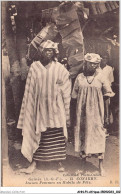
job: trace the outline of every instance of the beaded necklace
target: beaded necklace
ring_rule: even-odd
[[[93,81],[95,77],[95,73],[94,73],[93,78],[90,83],[87,76],[86,75],[86,79],[89,84],[91,84]]]

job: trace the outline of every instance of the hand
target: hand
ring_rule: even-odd
[[[115,96],[115,93],[113,92],[106,92],[108,93],[104,94],[104,96],[113,97]]]
[[[21,79],[24,80],[26,79],[29,69],[29,66],[28,68],[26,60],[27,59],[23,58],[21,60]]]
[[[29,67],[27,66],[25,67],[21,67],[21,79],[24,80],[26,79],[28,73]]]

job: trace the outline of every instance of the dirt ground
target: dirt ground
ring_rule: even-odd
[[[67,146],[67,157],[66,161],[64,161],[65,168],[65,172],[61,172],[61,173],[57,171],[57,164],[56,162],[46,163],[39,163],[37,164],[37,168],[34,172],[34,173],[30,175],[26,174],[22,174],[18,173],[18,169],[23,168],[25,168],[29,166],[29,162],[25,159],[21,153],[21,141],[9,140],[9,157],[10,167],[12,168],[6,169],[8,168],[4,169],[3,178],[3,186],[26,186],[24,187],[35,186],[39,187],[46,186],[70,186],[68,187],[75,186],[83,187],[87,186],[90,187],[99,186],[103,186],[118,187],[119,185],[119,136],[116,132],[116,134],[111,135],[107,138],[106,143],[106,150],[104,162],[104,166],[106,173],[105,177],[101,177],[99,174],[98,167],[98,159],[96,158],[88,158],[86,163],[85,165],[86,171],[87,172],[83,173],[83,169],[82,160],[78,157],[80,156],[75,155],[73,143],[68,143]]]

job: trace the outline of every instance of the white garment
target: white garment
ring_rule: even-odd
[[[109,82],[111,86],[112,82],[114,82],[113,69],[111,66],[107,65],[102,69],[103,75],[105,75],[106,78]]]

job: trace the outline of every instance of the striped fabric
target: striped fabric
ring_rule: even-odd
[[[49,24],[42,29],[35,37],[32,41],[31,44],[32,46],[33,44],[34,48],[38,49],[38,47],[43,41],[48,40],[53,40],[56,36],[58,33],[58,31],[55,25],[56,24],[51,23],[53,24]]]
[[[54,43],[53,41],[49,40],[45,41],[43,41],[40,46],[41,47],[44,49],[47,48],[51,49],[49,48],[55,49],[55,50],[58,54],[59,50],[58,52],[58,43]]]
[[[66,158],[66,156],[65,141],[63,133],[63,129],[61,128],[52,128],[54,129],[48,128],[46,132],[42,132],[41,140],[39,146],[39,147],[33,156],[33,159],[39,161],[56,161],[65,160]]]
[[[47,66],[49,67],[45,67],[38,61],[32,64],[29,71],[26,83],[25,91],[23,100],[20,114],[18,124],[18,128],[22,129],[23,138],[22,149],[22,153],[31,163],[33,154],[38,148],[41,135],[41,132],[45,132],[47,128],[58,128],[63,127],[64,134],[67,138],[67,129],[66,124],[70,122],[70,108],[71,86],[71,82],[69,78],[69,73],[62,64],[53,61]]]

